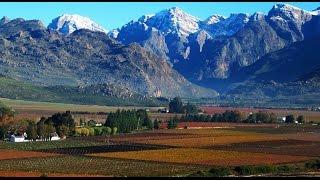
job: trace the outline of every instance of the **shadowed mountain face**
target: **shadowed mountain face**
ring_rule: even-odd
[[[235,73],[233,77],[230,78],[237,82],[246,80],[261,81],[270,81],[272,80],[276,82],[287,82],[296,80],[303,75],[311,72],[320,67],[320,63],[319,59],[320,55],[320,52],[316,50],[320,45],[320,38],[315,38],[306,40],[294,43],[291,45],[278,51],[269,54],[263,57],[258,61],[250,66],[246,67]]]
[[[211,97],[216,95],[215,91],[202,88],[189,82],[182,76],[170,67],[166,60],[156,55],[136,44],[125,46],[110,38],[105,33],[99,32],[94,32],[82,29],[75,31],[69,35],[64,35],[52,30],[47,29],[43,27],[41,21],[26,21],[22,19],[16,19],[2,24],[0,27],[0,67],[2,74],[15,79],[31,83],[36,85],[49,86],[60,85],[83,86],[99,84],[115,84],[120,87],[125,87],[133,92],[149,96],[163,96],[167,97],[180,96]]]
[[[317,96],[320,92],[318,88],[320,84],[320,63],[319,59],[320,53],[318,49],[320,46],[320,37],[295,43],[287,47],[278,51],[269,54],[263,57],[258,61],[250,66],[244,68],[237,72],[237,76],[232,77],[235,82],[240,82],[239,85],[232,89],[227,93],[234,95],[242,96],[250,94],[263,97],[268,96],[268,97],[304,95],[313,95]]]
[[[109,34],[125,44],[129,44],[135,42],[159,55],[164,56],[173,66],[176,70],[189,80],[195,83],[211,88],[224,90],[223,86],[227,87],[230,83],[230,76],[234,77],[239,70],[254,63],[267,54],[277,51],[290,45],[295,42],[315,37],[320,31],[318,10],[310,11],[303,10],[286,4],[275,4],[267,14],[255,13],[251,15],[245,14],[232,14],[228,18],[218,15],[213,15],[202,21],[182,11],[181,9],[173,8],[162,11],[153,15],[143,16],[137,21],[133,21],[116,30]]]

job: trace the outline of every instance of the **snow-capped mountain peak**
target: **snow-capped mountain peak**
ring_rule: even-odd
[[[210,25],[208,24],[214,24],[226,19],[225,17],[217,14],[215,14],[209,17],[205,20],[204,19],[204,24]]]
[[[265,14],[264,16],[264,13],[260,12],[258,12],[254,13],[253,15],[251,15],[249,19],[252,21],[258,21],[264,18]]]
[[[312,15],[320,15],[320,7],[317,8],[310,12]]]
[[[276,9],[282,11],[289,11],[298,10],[300,10],[298,11],[303,10],[299,8],[288,4],[282,3],[277,3],[279,4],[275,4],[273,7],[273,9]]]
[[[233,13],[227,18],[221,18],[215,23],[209,23],[205,24],[203,28],[209,33],[211,37],[222,36],[230,36],[236,33],[240,29],[249,21],[249,17],[251,17],[247,14],[241,13],[237,14]],[[211,16],[207,19],[209,19],[215,16]]]
[[[310,12],[299,8],[288,4],[284,4],[283,3],[279,4],[275,4],[271,10],[270,10],[268,15],[270,16],[274,16],[276,19],[280,19],[283,17],[286,19],[301,19],[302,16],[307,15],[311,15],[312,13]]]
[[[176,7],[166,9],[157,13],[151,17],[148,17],[145,22],[149,26],[156,28],[165,34],[176,33],[180,36],[186,36],[199,30],[199,27],[198,22],[201,21],[197,18],[188,14],[181,9]]]
[[[49,30],[50,29],[56,30],[64,34],[70,34],[75,31],[81,29],[87,29],[92,31],[107,32],[105,29],[87,17],[85,17],[75,14],[64,14],[60,16],[52,20],[52,21],[48,26]]]
[[[118,37],[119,31],[118,29],[114,29],[110,31],[106,34],[109,35],[111,37],[116,39]]]

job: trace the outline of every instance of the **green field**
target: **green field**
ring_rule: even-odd
[[[78,111],[99,112],[108,112],[115,111],[120,108],[123,109],[130,109],[147,108],[151,110],[156,110],[160,107],[153,107],[133,106],[109,106],[89,105],[70,104],[64,103],[40,102],[35,101],[15,100],[4,98],[0,98],[0,101],[16,110],[22,110],[26,111],[28,110],[33,111],[37,110],[42,111],[64,111],[68,110],[73,111]]]
[[[76,104],[87,104],[115,106],[117,105],[128,106],[140,106],[144,105],[149,106],[158,106],[165,103],[155,98],[145,98],[138,94],[133,94],[132,97],[119,97],[108,95],[104,95],[103,93],[94,93],[89,91],[93,89],[99,92],[101,87],[87,87],[88,90],[80,91],[78,87],[68,86],[52,86],[48,87],[35,85],[14,79],[0,75],[0,97],[3,97],[12,99],[32,101],[50,102],[54,102]]]

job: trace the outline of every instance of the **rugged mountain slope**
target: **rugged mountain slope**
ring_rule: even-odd
[[[251,15],[245,14],[232,14],[228,18],[218,15],[213,15],[203,21],[184,12],[180,9],[174,8],[160,12],[154,15],[146,16],[141,17],[138,21],[133,21],[109,34],[126,44],[136,42],[154,52],[160,56],[165,56],[172,64],[175,69],[193,82],[213,88],[218,88],[217,81],[225,81],[228,86],[229,77],[235,72],[242,68],[250,65],[257,61],[263,56],[267,54],[281,49],[297,41],[312,38],[320,32],[318,9],[310,12],[285,4],[275,4],[267,15],[260,13],[255,13]]]
[[[203,65],[203,70],[206,78],[228,78],[232,71],[236,70],[242,67],[248,66],[257,61],[261,57],[269,53],[281,49],[294,42],[304,40],[304,35],[309,32],[304,31],[306,24],[313,18],[311,13],[288,5],[278,4],[271,9],[267,16],[258,13],[251,16],[247,24],[233,36],[229,38],[219,46],[213,46],[208,43],[208,46],[204,45],[204,49],[208,49],[206,59],[210,60],[208,63]],[[319,29],[319,27],[313,26],[312,29]]]
[[[106,105],[110,105],[117,106],[121,105],[142,106],[158,106],[162,104],[167,103],[154,98],[144,97],[141,95],[132,93],[130,90],[116,85],[107,84],[101,85],[94,85],[83,87],[79,86],[75,87],[69,86],[53,86],[47,87],[34,85],[3,76],[0,75],[0,93],[1,97],[13,99],[25,100],[38,101],[51,102],[66,103],[85,104]]]
[[[124,44],[129,44],[133,42],[136,42],[145,47],[152,50],[159,55],[166,59],[173,64],[178,62],[187,58],[190,50],[186,45],[188,42],[188,36],[193,33],[197,32],[199,29],[199,19],[186,13],[179,8],[173,7],[175,8],[166,9],[157,13],[154,15],[145,15],[138,19],[138,21],[132,21],[117,30],[116,29],[117,33],[113,32],[109,34]],[[154,46],[155,45],[160,45],[158,46]],[[149,45],[152,44],[153,46]]]
[[[269,54],[263,57],[253,64],[240,70],[239,72],[235,73],[234,78],[233,76],[234,81],[242,81],[246,80],[259,81],[268,81],[272,80],[276,82],[287,82],[296,80],[305,74],[309,73],[316,69],[320,67],[320,63],[319,59],[320,55],[320,52],[316,50],[320,45],[320,38],[314,38],[312,39],[296,42],[289,46],[278,51]]]
[[[87,17],[83,17],[79,15],[75,14],[72,15],[68,14],[64,14],[60,16],[52,20],[52,21],[48,26],[49,29],[52,29],[60,32],[64,34],[70,34],[75,31],[81,29],[87,29],[93,31],[104,32],[106,33],[107,31],[102,27],[88,18]]]
[[[66,36],[62,35],[55,31],[38,26],[34,27],[30,21],[20,21],[14,20],[2,25],[15,27],[14,31],[3,33],[0,42],[0,68],[4,75],[38,85],[51,86],[60,85],[83,86],[101,84],[116,84],[121,87],[126,87],[133,92],[149,96],[163,96],[167,97],[180,96],[193,96],[197,97],[208,96],[216,96],[215,92],[195,85],[189,82],[169,66],[165,59],[155,55],[137,44],[133,44],[125,46],[110,38],[105,33],[86,30],[78,30]],[[20,26],[26,29],[19,30]]]
[[[315,49],[320,46],[320,38],[313,38],[315,39],[306,40],[292,44],[290,46],[265,56],[255,63],[243,69],[237,73],[238,75],[236,81],[242,81],[241,85],[234,88],[229,91],[228,94],[240,96],[245,96],[249,95],[257,97],[288,97],[310,95],[318,96],[320,93],[319,89],[320,81],[319,75],[320,63],[319,58],[320,52]]]

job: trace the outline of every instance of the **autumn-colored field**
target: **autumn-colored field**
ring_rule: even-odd
[[[225,145],[217,146],[211,146],[207,148],[209,149],[222,150],[230,150],[240,152],[248,152],[263,153],[265,152],[274,154],[287,155],[301,156],[316,157],[320,157],[320,141],[313,141],[301,140],[293,139],[289,139],[287,140],[283,140],[263,141],[251,142],[241,143],[237,143]]]
[[[218,122],[179,122],[177,126],[178,129],[182,129],[185,128],[186,125],[187,129],[199,129],[214,128],[216,129],[221,128],[225,129],[226,128],[245,127],[262,127],[273,128],[277,127],[277,124],[256,124],[240,123],[236,123]],[[166,122],[162,122],[160,126],[161,129],[165,129],[167,128],[167,124]]]
[[[210,143],[212,140],[212,138],[220,137],[239,136],[254,136],[259,134],[252,132],[247,132],[233,131],[226,129],[164,129],[160,130],[156,130],[149,132],[143,133],[139,133],[127,135],[120,135],[112,137],[111,140],[115,142],[124,142],[148,144],[164,145],[181,146],[182,142],[191,140],[193,143],[189,145],[197,145],[194,143],[203,143],[203,139],[210,139]]]
[[[82,174],[72,174],[54,173],[45,173],[29,171],[0,171],[0,177],[39,177],[43,176],[52,177],[86,177],[103,177],[102,175],[98,175]]]
[[[41,152],[25,151],[7,150],[1,149],[0,152],[0,160],[9,159],[27,158],[38,157],[44,157],[57,156],[60,154],[48,153]]]
[[[88,176],[88,175],[111,176],[170,176],[182,174],[187,174],[191,172],[195,172],[199,170],[209,168],[199,165],[177,164],[147,161],[131,160],[110,158],[106,158],[89,156],[70,156],[63,155],[65,156],[42,157],[36,158],[18,159],[2,160],[0,164],[0,171],[27,172],[40,172],[49,176],[52,174],[62,174],[65,176],[73,176],[76,174]]]
[[[172,149],[156,150],[137,151],[125,152],[103,153],[90,154],[90,156],[117,158],[153,161],[159,162],[180,163],[207,165],[232,166],[241,165],[246,165],[269,164],[274,164],[292,162],[301,161],[306,160],[311,158],[308,157],[296,156],[278,155],[262,153],[252,153],[232,151],[210,150],[205,149],[189,148],[170,148]]]
[[[183,147],[200,147],[212,145],[223,144],[237,143],[248,142],[252,142],[266,140],[280,140],[289,138],[285,135],[276,135],[272,136],[258,135],[237,135],[233,136],[221,136],[213,137],[215,136],[209,137],[200,137],[182,138],[162,139],[158,139],[136,140],[132,142],[149,144],[153,144],[170,146]]]
[[[175,147],[204,147],[208,146],[217,145],[237,143],[252,142],[261,141],[284,140],[292,139],[313,140],[317,141],[319,139],[319,134],[315,133],[276,133],[272,134],[264,133],[260,133],[252,131],[246,132],[245,130],[241,131],[236,130],[242,128],[236,128],[231,130],[227,129],[187,129],[165,130],[154,131],[154,133],[146,133],[138,135],[133,134],[129,136],[116,136],[112,138],[112,141],[119,142],[126,142],[144,144],[162,145],[166,146]]]

